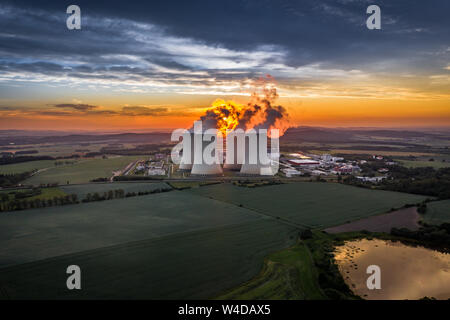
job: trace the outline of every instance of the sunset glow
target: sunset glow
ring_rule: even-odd
[[[4,129],[109,130],[155,130],[188,127],[218,101],[232,101],[245,106],[260,78],[270,74],[279,96],[278,103],[287,109],[292,125],[343,126],[450,126],[450,50],[445,25],[438,22],[447,20],[442,12],[433,12],[433,21],[421,17],[422,8],[419,3],[408,4],[408,8],[393,4],[383,17],[388,21],[380,32],[367,30],[363,24],[365,16],[360,6],[351,1],[344,7],[334,7],[332,3],[321,6],[303,5],[288,11],[278,6],[260,12],[257,3],[232,11],[236,21],[250,21],[244,28],[230,29],[232,37],[222,28],[221,20],[227,12],[211,11],[208,18],[192,8],[185,8],[187,14],[154,8],[148,10],[140,5],[132,6],[137,15],[124,14],[120,5],[109,12],[93,3],[83,1],[83,27],[79,30],[66,30],[65,15],[55,3],[31,9],[12,3],[0,6],[0,53],[0,126]],[[269,26],[260,23],[265,19],[250,18],[255,10],[263,16],[271,12],[271,18],[289,22],[289,29],[280,25]],[[299,19],[297,13],[312,11],[315,18]],[[229,127],[234,120],[221,118]],[[190,16],[189,23],[184,22],[186,14]]]

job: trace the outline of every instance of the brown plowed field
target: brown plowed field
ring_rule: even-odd
[[[370,217],[349,223],[325,229],[326,232],[331,233],[336,233],[358,231],[365,230],[373,232],[389,232],[393,228],[406,228],[412,230],[416,230],[420,227],[418,221],[420,217],[414,206],[409,208],[402,209],[389,213]]]

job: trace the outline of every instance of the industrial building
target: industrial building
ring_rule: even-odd
[[[285,173],[286,177],[290,178],[291,177],[303,175],[303,173],[299,171],[292,168],[286,168],[281,170]]]
[[[297,167],[301,167],[314,168],[319,166],[320,164],[320,162],[315,160],[307,159],[289,159],[287,162],[292,165]]]

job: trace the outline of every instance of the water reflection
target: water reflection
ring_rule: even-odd
[[[426,296],[438,299],[450,299],[450,255],[421,247],[411,247],[398,242],[362,239],[348,242],[335,249],[335,259],[346,282],[354,293],[366,299],[419,299]],[[367,278],[371,275],[366,273],[368,265],[378,265],[381,270],[381,289],[369,290],[366,284]]]

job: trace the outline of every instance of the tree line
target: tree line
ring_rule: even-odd
[[[424,243],[430,246],[445,249],[448,253],[450,249],[450,223],[444,223],[440,225],[432,225],[424,224],[419,230],[413,231],[409,230],[405,228],[392,228],[391,234],[399,237],[413,239],[420,242],[422,244]]]
[[[365,183],[360,181],[354,177],[350,176],[344,179],[344,183],[362,187],[379,189],[416,194],[433,196],[442,199],[450,199],[450,167],[437,169],[429,167],[408,168],[396,165],[389,167],[389,178],[382,180],[378,185],[373,185],[370,183]]]
[[[152,194],[171,191],[173,190],[169,188],[159,188],[154,190],[148,191],[130,192],[124,193],[126,192],[122,189],[110,190],[101,194],[97,192],[93,193],[88,193],[82,202],[87,202],[100,201],[118,199],[132,197]]]
[[[33,172],[34,171],[29,171],[31,172],[27,172],[12,174],[0,174],[0,187],[11,187],[15,186],[20,182],[30,177]]]
[[[27,199],[15,199],[9,200],[9,196],[6,200],[3,194],[0,204],[0,211],[11,211],[41,208],[66,205],[79,203],[77,194],[71,194],[64,196],[56,196],[52,198],[47,199],[43,198]]]
[[[55,158],[50,156],[13,156],[9,157],[8,156],[4,157],[0,157],[0,165],[4,165],[11,164],[26,162],[32,161],[47,160],[55,160]]]
[[[80,203],[77,194],[71,194],[63,196],[58,196],[48,199],[42,198],[28,199],[15,196],[12,200],[7,193],[2,193],[0,196],[0,212],[5,211],[12,211],[56,206],[60,206]],[[80,201],[85,203],[89,202],[111,200],[152,194],[171,191],[171,188],[159,188],[151,191],[126,192],[122,189],[110,190],[101,194],[97,192],[93,193],[89,193]],[[32,195],[34,198],[35,194]]]

